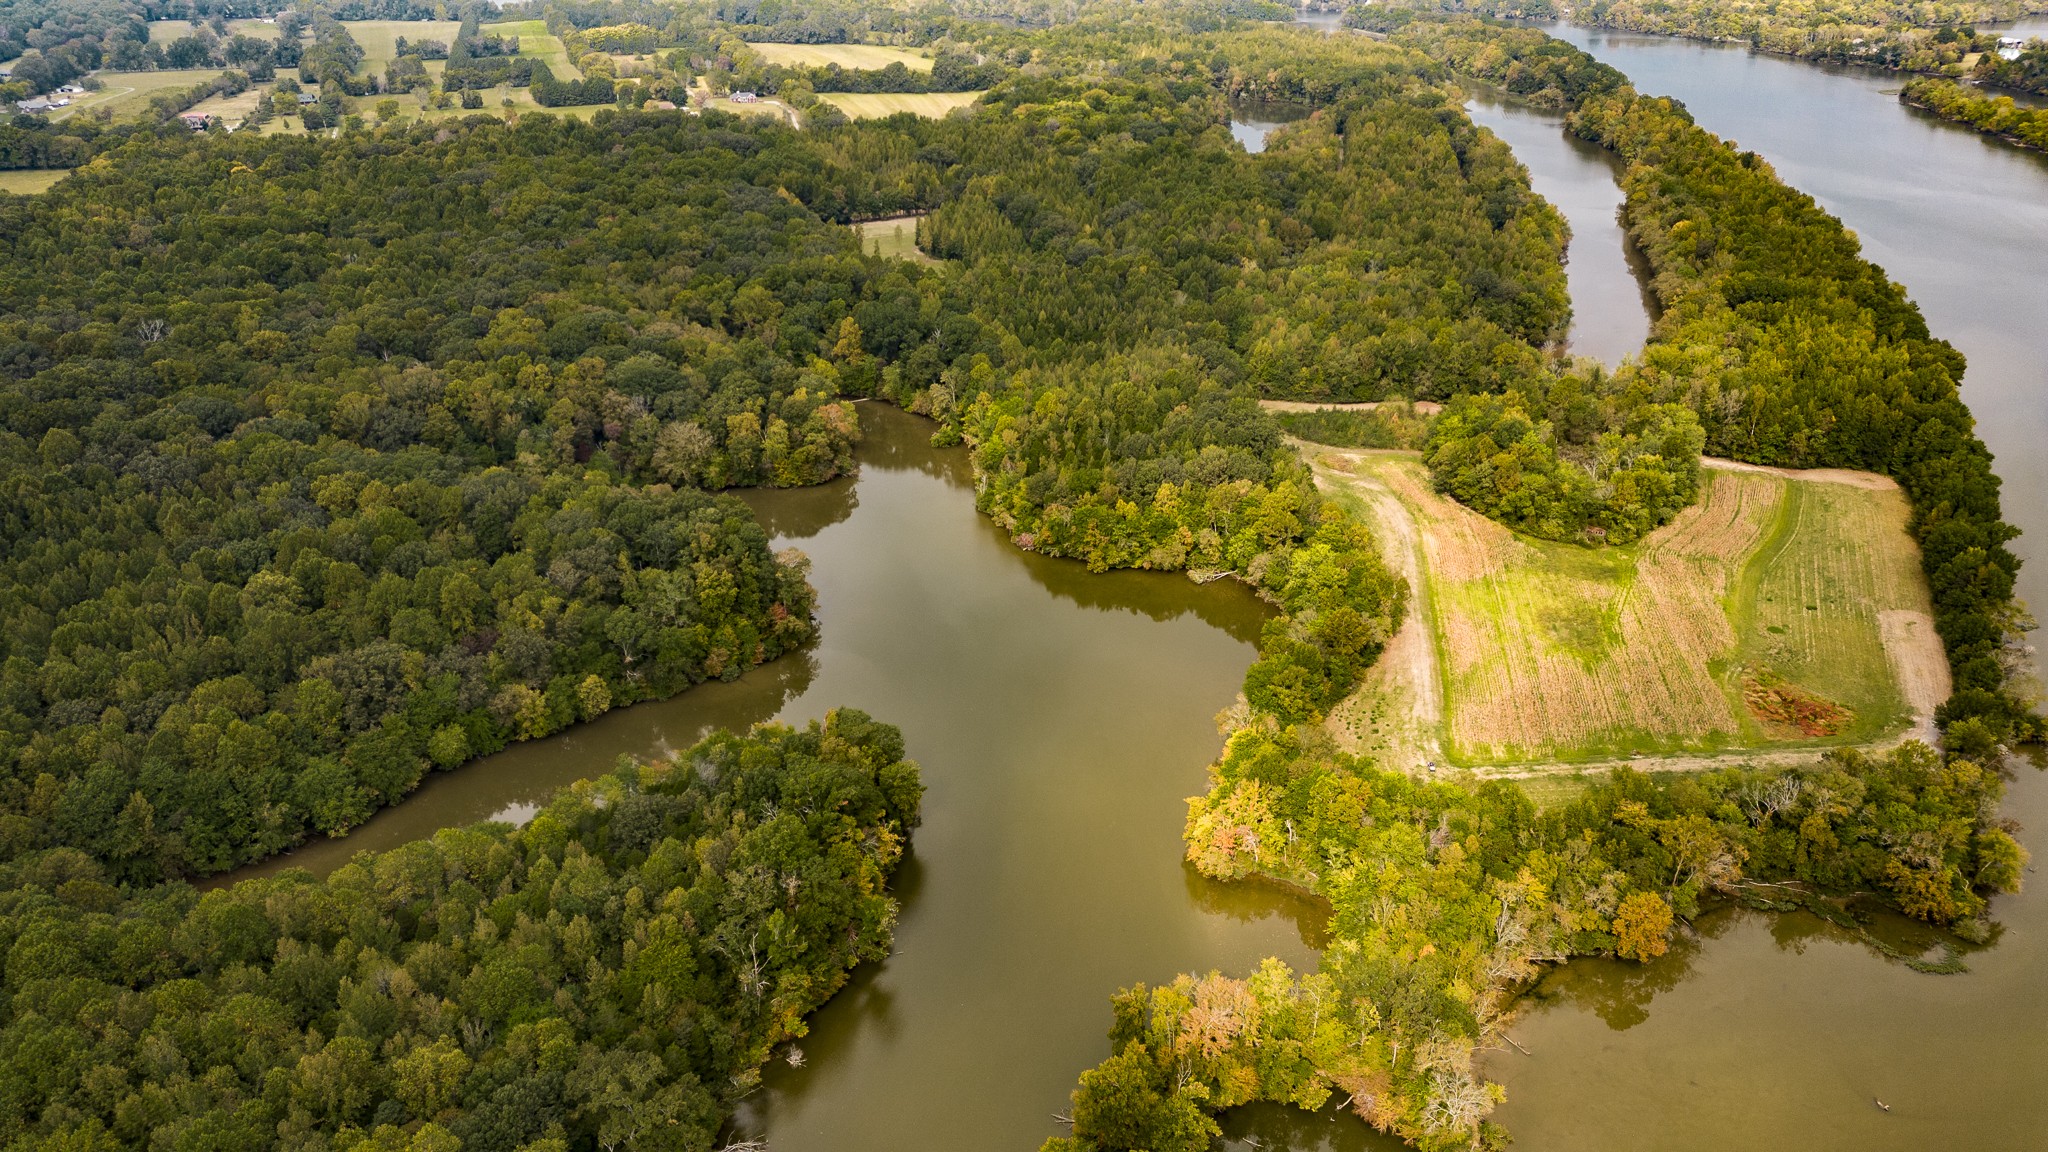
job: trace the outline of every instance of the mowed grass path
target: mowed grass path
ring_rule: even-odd
[[[901,63],[910,71],[929,72],[935,67],[932,58],[907,49],[861,44],[791,44],[762,42],[749,45],[769,63],[786,67],[822,67],[835,64],[846,70],[880,70],[893,63]]]
[[[984,93],[977,91],[949,93],[842,93],[820,94],[820,99],[832,104],[853,119],[881,118],[901,112],[909,112],[925,118],[941,118],[978,100]]]
[[[1757,471],[1709,470],[1702,500],[1636,546],[1596,549],[1525,538],[1434,493],[1417,454],[1309,450],[1362,485],[1395,496],[1414,521],[1443,698],[1442,745],[1448,760],[1473,766],[1582,762],[1628,756],[1868,743],[1905,732],[1947,693],[1946,673],[1914,544],[1906,532],[1907,501],[1889,482],[1871,476],[1849,483]],[[1744,701],[1744,684],[1761,674],[1851,710],[1846,722],[1832,736],[1808,737],[1755,715]]]

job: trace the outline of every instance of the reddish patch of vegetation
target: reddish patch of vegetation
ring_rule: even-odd
[[[1784,681],[1772,673],[1765,671],[1754,674],[1744,681],[1744,699],[1751,711],[1767,722],[1791,728],[1808,737],[1822,737],[1837,734],[1852,715],[1849,709],[1814,695]]]

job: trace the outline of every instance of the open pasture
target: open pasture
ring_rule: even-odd
[[[85,111],[105,110],[116,120],[138,117],[147,110],[152,97],[160,93],[187,89],[223,75],[222,68],[136,72],[102,72],[95,74],[105,84],[101,90],[74,97],[72,105],[52,115],[52,120],[61,120]]]
[[[518,54],[546,65],[558,80],[578,80],[583,78],[582,73],[569,58],[567,51],[559,38],[548,32],[543,20],[534,19],[484,24],[479,30],[486,35],[517,38],[519,42]]]
[[[201,26],[184,19],[150,21],[148,25],[150,43],[163,47],[197,32]],[[274,40],[280,35],[276,21],[257,18],[241,18],[226,21],[227,34],[222,39],[243,35],[253,39]]]
[[[265,101],[271,97],[273,88],[269,85],[257,85],[237,94],[212,96],[194,106],[191,111],[199,112],[232,124],[245,120]]]
[[[820,94],[820,99],[831,104],[853,119],[881,118],[901,112],[909,112],[925,118],[941,118],[959,109],[970,106],[982,96],[983,92],[955,92],[951,93],[842,93]]]
[[[381,75],[397,56],[396,40],[402,36],[409,41],[436,40],[446,44],[452,43],[461,26],[459,21],[424,21],[371,20],[367,21],[343,21],[344,25],[363,50],[364,57],[361,69],[364,74]],[[438,72],[444,62],[428,62],[430,72]]]
[[[21,169],[17,170],[0,170],[0,192],[19,195],[34,195],[45,191],[70,173],[66,169]]]
[[[879,70],[898,62],[910,71],[931,72],[935,63],[930,57],[908,49],[862,44],[809,44],[755,43],[750,46],[770,64],[788,67],[823,67],[835,64],[846,70]]]
[[[1703,475],[1703,499],[1635,546],[1598,549],[1525,538],[1431,491],[1427,470],[1414,453],[1313,450],[1324,483],[1355,490],[1376,530],[1392,540],[1413,539],[1420,616],[1426,617],[1436,665],[1399,680],[1407,692],[1433,672],[1441,687],[1440,744],[1448,760],[1473,767],[1582,762],[1607,758],[1868,743],[1910,732],[1947,693],[1947,674],[1915,548],[1906,532],[1907,501],[1887,480],[1713,468]],[[1800,726],[1787,721],[1795,703],[1829,719]]]

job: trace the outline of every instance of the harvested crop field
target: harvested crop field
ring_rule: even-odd
[[[795,44],[762,42],[749,45],[769,63],[786,67],[822,67],[835,64],[845,70],[880,70],[893,63],[900,63],[908,70],[927,73],[933,70],[934,60],[928,56],[901,48],[860,44]]]
[[[943,93],[839,93],[821,94],[820,99],[828,102],[853,119],[881,118],[901,112],[909,112],[925,118],[942,118],[956,110],[970,106],[985,93],[977,92]]]
[[[1949,687],[1916,550],[1906,532],[1906,500],[1888,480],[1859,473],[1817,476],[1710,466],[1700,501],[1635,546],[1598,549],[1523,538],[1433,492],[1416,453],[1310,449],[1322,484],[1358,495],[1382,536],[1412,535],[1420,577],[1417,604],[1432,633],[1442,700],[1439,730],[1446,759],[1473,767],[1586,761],[1617,757],[1868,743],[1918,730]],[[1391,495],[1411,525],[1389,525]]]

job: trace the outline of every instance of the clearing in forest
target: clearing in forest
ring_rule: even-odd
[[[933,70],[934,62],[930,57],[902,48],[860,44],[791,44],[762,42],[749,45],[770,64],[788,67],[822,67],[836,64],[843,69],[865,71],[882,69],[893,63],[900,63],[908,70],[927,73]]]
[[[1907,501],[1889,480],[1863,473],[1774,471],[1708,462],[1701,500],[1634,546],[1598,548],[1528,539],[1435,493],[1417,453],[1305,447],[1323,485],[1364,513],[1417,591],[1413,616],[1361,692],[1332,715],[1340,739],[1400,766],[1441,755],[1453,764],[1486,767],[1873,743],[1926,732],[1933,708],[1948,692],[1948,675],[1916,549],[1906,530]]]
[[[925,118],[942,118],[954,111],[972,105],[985,93],[979,91],[935,93],[840,93],[820,94],[820,99],[830,103],[853,119],[881,118],[900,112],[909,112]]]
[[[917,223],[925,214],[913,214],[882,219],[854,223],[852,227],[865,252],[884,258],[900,259],[923,264],[935,264],[940,263],[917,247],[916,238]]]
[[[567,50],[559,38],[549,32],[541,19],[482,24],[479,31],[486,35],[517,38],[519,42],[518,55],[546,65],[557,80],[580,80],[584,78],[581,72],[569,58]],[[452,31],[446,40],[453,41]]]
[[[46,190],[69,174],[69,169],[17,169],[13,170],[0,170],[0,192],[22,195],[38,194]]]

